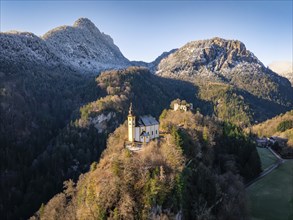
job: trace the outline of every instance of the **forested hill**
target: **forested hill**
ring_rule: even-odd
[[[14,117],[22,120],[24,125],[33,126],[27,130],[26,136],[30,142],[18,142],[17,145],[12,145],[7,138],[15,139],[12,134],[1,137],[5,147],[1,149],[3,153],[1,173],[2,177],[1,198],[2,207],[1,212],[9,219],[29,215],[55,194],[61,191],[63,181],[72,178],[76,180],[80,174],[87,171],[91,163],[98,160],[101,153],[105,147],[107,136],[125,120],[130,102],[134,105],[136,114],[151,114],[158,117],[164,108],[168,108],[171,101],[178,98],[193,103],[196,109],[206,115],[215,116],[224,121],[237,123],[242,126],[249,124],[260,113],[258,109],[264,110],[262,106],[258,108],[251,108],[252,104],[249,99],[245,99],[232,87],[217,87],[217,84],[209,86],[208,84],[199,88],[190,82],[156,76],[149,72],[146,68],[132,67],[127,69],[107,71],[99,75],[94,82],[91,78],[84,78],[77,74],[76,77],[85,80],[83,86],[79,87],[75,80],[61,87],[66,81],[52,81],[52,87],[48,86],[51,79],[67,79],[68,75],[44,75],[40,72],[34,72],[24,75],[25,82],[31,78],[37,84],[27,83],[19,87],[20,91],[26,91],[25,102],[19,102],[23,107],[18,109]],[[2,131],[8,133],[17,127],[16,121],[10,121],[11,117],[4,115],[13,113],[8,111],[1,115],[5,123],[1,124]],[[8,106],[15,102],[10,90],[5,89],[1,100],[6,100]],[[26,121],[24,116],[29,114],[37,118],[32,120],[32,125]],[[40,101],[42,109],[34,114],[35,107]],[[19,112],[25,106],[29,107],[25,115]],[[28,87],[34,84],[40,93],[32,93],[34,87]],[[47,91],[52,91],[52,98],[46,98]],[[78,110],[74,109],[83,102],[88,102]],[[69,92],[67,85],[71,86],[73,93]],[[46,79],[39,85],[40,77]],[[9,75],[5,74],[3,78],[9,80]],[[31,102],[35,97],[39,99],[35,102]],[[64,129],[58,130],[68,122]],[[210,100],[217,100],[216,105]],[[72,112],[71,122],[68,121]],[[54,99],[62,96],[58,101]],[[206,92],[203,88],[209,88]]]
[[[1,212],[9,219],[28,215],[40,207],[41,203],[46,201],[61,190],[63,181],[71,178],[77,179],[80,174],[87,171],[92,161],[97,161],[105,146],[107,135],[112,132],[125,120],[130,101],[134,104],[136,114],[151,114],[158,117],[164,108],[168,108],[171,101],[177,98],[192,102],[197,109],[205,115],[215,116],[224,121],[236,123],[242,126],[249,125],[253,120],[257,120],[266,106],[255,106],[257,98],[252,96],[250,100],[232,86],[225,86],[214,84],[207,84],[199,87],[192,83],[175,79],[160,77],[152,74],[145,68],[131,67],[127,69],[107,71],[99,75],[94,82],[91,78],[83,77],[76,73],[71,75],[58,73],[47,72],[43,69],[31,72],[26,69],[18,80],[24,80],[19,82],[20,87],[14,87],[16,78],[8,72],[2,75],[4,82],[13,81],[10,88],[7,83],[3,87],[1,99],[7,104],[2,106],[8,108],[13,105],[19,105],[23,108],[15,108],[16,112],[4,111],[2,115],[4,123],[0,126],[5,135],[0,137],[4,144],[3,153],[1,173],[2,177],[1,198],[2,208]],[[20,135],[28,138],[29,142],[25,142],[15,137],[21,137],[10,131],[19,128]],[[21,130],[22,126],[18,126],[15,122],[21,122],[29,129]],[[79,110],[75,110],[82,102],[87,102]],[[9,140],[19,140],[14,146]],[[274,110],[266,109],[267,113],[274,114]],[[26,114],[18,112],[27,107]],[[26,118],[32,118],[31,124],[27,122]],[[16,94],[26,94],[23,98]],[[20,92],[12,93],[13,89]],[[35,108],[41,102],[40,108]],[[66,124],[65,128],[57,131]],[[49,93],[51,98],[46,98]],[[66,122],[71,118],[71,123]],[[70,117],[71,112],[75,113]]]
[[[123,124],[109,137],[107,147],[102,156],[99,163],[92,163],[90,171],[84,175],[81,175],[77,184],[70,180],[64,183],[65,190],[54,197],[30,219],[170,219],[180,218],[187,219],[244,219],[248,217],[243,179],[248,180],[256,176],[260,171],[260,161],[255,146],[245,134],[238,127],[225,123],[221,123],[197,113],[164,110],[160,117],[160,129],[164,133],[159,139],[146,144],[140,152],[134,153],[124,147],[124,142],[127,138],[127,123]]]
[[[101,153],[105,147],[106,138],[125,118],[131,100],[135,104],[137,113],[152,114],[158,116],[163,109],[167,107],[172,100],[178,97],[196,103],[196,89],[192,84],[174,80],[162,79],[149,73],[147,69],[133,68],[126,70],[106,72],[97,77],[96,81],[92,78],[88,78],[73,72],[61,72],[62,69],[47,70],[43,68],[35,66],[33,71],[27,70],[19,71],[10,67],[2,70],[1,81],[1,130],[1,185],[0,212],[4,219],[13,219],[26,218],[39,208],[40,204],[62,190],[62,182],[70,178],[77,179],[81,173],[87,171],[91,162],[98,160]],[[82,103],[88,103],[81,107]]]

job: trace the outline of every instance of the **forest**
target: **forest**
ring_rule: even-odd
[[[245,196],[244,183],[255,177],[260,171],[260,162],[255,146],[250,137],[238,127],[228,123],[220,122],[198,113],[164,110],[160,117],[160,128],[163,133],[160,138],[144,145],[139,153],[132,152],[124,147],[124,142],[127,138],[127,127],[126,122],[118,128],[109,136],[107,147],[103,153],[99,162],[92,163],[90,171],[80,177],[77,183],[71,180],[64,182],[64,191],[51,199],[46,205],[42,205],[39,210],[31,219],[167,219],[179,217],[186,219],[247,219],[248,215]]]
[[[231,136],[236,143],[240,140],[246,141],[246,137],[238,137],[241,129],[259,119],[258,115],[263,115],[264,108],[255,105],[257,99],[242,93],[232,87],[211,84],[209,88],[185,81],[161,77],[151,74],[147,68],[131,67],[121,70],[104,71],[96,77],[85,76],[64,67],[60,67],[50,70],[35,66],[33,72],[31,66],[25,66],[21,69],[12,65],[2,65],[1,74],[1,109],[0,120],[1,163],[0,214],[6,219],[14,219],[27,218],[40,208],[41,204],[45,204],[56,194],[62,191],[64,181],[72,180],[75,184],[80,175],[90,170],[91,164],[99,162],[100,156],[106,147],[107,139],[112,132],[124,122],[130,102],[134,104],[137,114],[151,114],[158,118],[164,109],[168,109],[172,100],[179,98],[192,103],[199,113],[210,118],[213,122],[219,120],[230,129],[234,130],[237,135]],[[235,166],[242,176],[250,180],[254,175],[245,164],[247,158],[242,156],[243,148],[225,142],[225,137],[217,142],[228,147],[227,151],[237,155],[231,159],[230,165],[224,165],[221,160],[226,160],[228,156],[221,156],[221,149],[213,148],[220,154],[216,161],[223,170],[227,166],[233,167],[235,157],[238,161]],[[226,137],[230,133],[226,131]],[[270,114],[275,114],[273,110]]]

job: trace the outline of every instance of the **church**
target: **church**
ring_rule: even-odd
[[[151,140],[159,137],[159,122],[153,117],[149,115],[141,116],[137,117],[133,114],[132,103],[130,105],[128,119],[128,141],[133,142],[131,143],[136,142],[147,143]]]

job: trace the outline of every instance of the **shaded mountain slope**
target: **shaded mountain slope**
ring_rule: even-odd
[[[18,217],[26,216],[31,207],[26,207],[20,210],[19,205],[28,204],[32,197],[28,197],[24,203],[23,198],[25,192],[30,193],[26,190],[28,185],[32,179],[32,174],[30,171],[30,167],[36,157],[45,150],[50,139],[56,136],[60,130],[69,122],[73,111],[81,105],[81,103],[90,101],[96,98],[99,92],[94,83],[92,83],[93,79],[87,78],[80,74],[78,74],[65,67],[53,67],[49,69],[43,66],[37,66],[32,64],[31,68],[20,70],[21,65],[13,65],[1,66],[0,71],[0,141],[1,145],[0,152],[0,168],[1,184],[0,191],[1,195],[0,202],[0,215],[5,219],[16,219],[15,213]]]

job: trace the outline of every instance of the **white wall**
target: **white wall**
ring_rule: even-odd
[[[144,142],[144,139],[140,137],[140,134],[144,131],[149,134],[149,137],[146,138],[146,142],[148,142],[152,139],[159,137],[159,125],[151,125],[153,126],[139,127],[135,127],[135,136],[134,134],[135,141],[142,142]],[[157,134],[156,132],[157,130]]]

